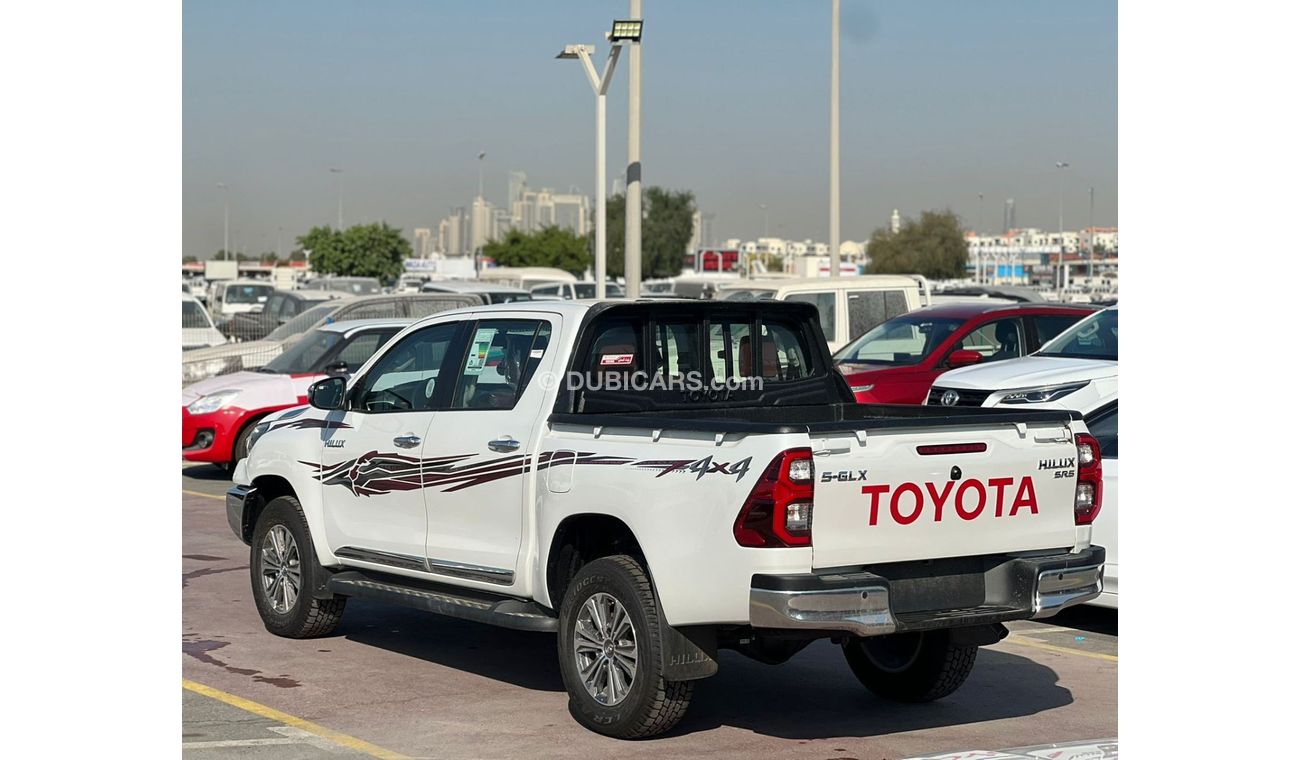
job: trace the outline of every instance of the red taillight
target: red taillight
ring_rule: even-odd
[[[754,486],[739,513],[733,527],[733,533],[739,545],[749,547],[790,547],[810,545],[813,495],[813,472],[811,448],[798,448],[784,451],[773,459]]]
[[[1103,488],[1101,450],[1098,442],[1093,436],[1086,434],[1076,434],[1078,477],[1076,487],[1074,511],[1076,525],[1091,525],[1101,509]]]
[[[975,443],[953,444],[924,445],[917,446],[917,453],[920,455],[944,455],[964,453],[980,453],[987,450],[987,444],[982,442]]]

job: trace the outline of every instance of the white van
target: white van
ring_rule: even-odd
[[[490,282],[528,290],[535,286],[552,283],[570,283],[579,280],[574,275],[561,269],[545,267],[496,267],[480,270],[477,279],[484,282]]]
[[[832,353],[877,325],[899,315],[931,304],[928,282],[923,277],[906,275],[864,275],[833,278],[789,278],[757,280],[739,280],[718,285],[716,300],[779,300],[811,303],[818,308],[822,328]]]
[[[209,299],[210,312],[216,317],[228,317],[237,313],[260,312],[275,287],[265,281],[245,280],[220,281],[213,286]]]

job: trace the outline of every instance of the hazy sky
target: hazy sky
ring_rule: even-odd
[[[589,0],[317,0],[307,1],[190,0],[183,10],[183,253],[205,258],[222,243],[222,181],[229,186],[232,245],[249,253],[276,249],[278,231],[287,253],[296,234],[336,220],[337,184],[328,167],[342,167],[345,224],[383,219],[405,231],[435,226],[453,205],[467,205],[477,189],[477,152],[485,149],[485,195],[496,204],[505,202],[508,170],[527,171],[530,186],[594,191],[594,98],[577,62],[552,59],[566,42],[601,43],[612,19],[627,14],[627,3]],[[897,207],[904,216],[947,206],[975,226],[984,192],[983,228],[1000,231],[1003,201],[1014,196],[1019,226],[1057,227],[1058,160],[1066,160],[1065,224],[1076,229],[1087,223],[1089,186],[1095,187],[1095,224],[1114,225],[1117,217],[1117,4],[1093,0],[843,0],[841,74],[842,238],[861,241]],[[714,214],[717,238],[761,236],[765,203],[772,236],[827,240],[830,0],[644,0],[642,156],[646,183],[693,190],[701,209]],[[608,96],[609,178],[620,174],[626,158],[626,57]]]

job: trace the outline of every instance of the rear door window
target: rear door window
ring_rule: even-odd
[[[374,301],[369,301],[343,308],[335,316],[335,321],[362,319],[393,318],[401,316],[397,302],[392,299],[382,299]]]
[[[798,293],[791,294],[784,300],[813,304],[818,310],[821,328],[828,341],[834,341],[836,337],[836,294],[833,290],[828,292]]]
[[[909,311],[905,291],[897,289],[891,290],[851,291],[846,292],[850,339],[856,338],[876,326]]]
[[[541,361],[549,344],[550,323],[539,320],[484,320],[475,325],[464,359],[461,363],[450,408],[508,410],[514,407]]]

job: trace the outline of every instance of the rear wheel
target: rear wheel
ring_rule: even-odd
[[[861,683],[878,696],[900,702],[930,702],[949,695],[963,684],[973,668],[978,650],[978,646],[953,646],[950,631],[940,630],[915,633],[903,633],[884,636],[849,639],[844,645],[845,656],[853,672]]]
[[[582,567],[567,588],[560,610],[558,646],[562,678],[569,695],[570,712],[578,722],[590,730],[617,738],[627,739],[654,736],[670,729],[683,717],[692,695],[693,681],[675,682],[664,680],[660,666],[659,611],[649,579],[639,564],[629,556],[619,555],[598,559]]]
[[[256,606],[266,628],[276,635],[291,638],[309,638],[328,635],[338,626],[347,598],[317,599],[312,596],[317,565],[312,559],[314,550],[306,522],[297,499],[291,496],[281,496],[272,500],[259,515],[251,544],[250,569],[252,588]]]

